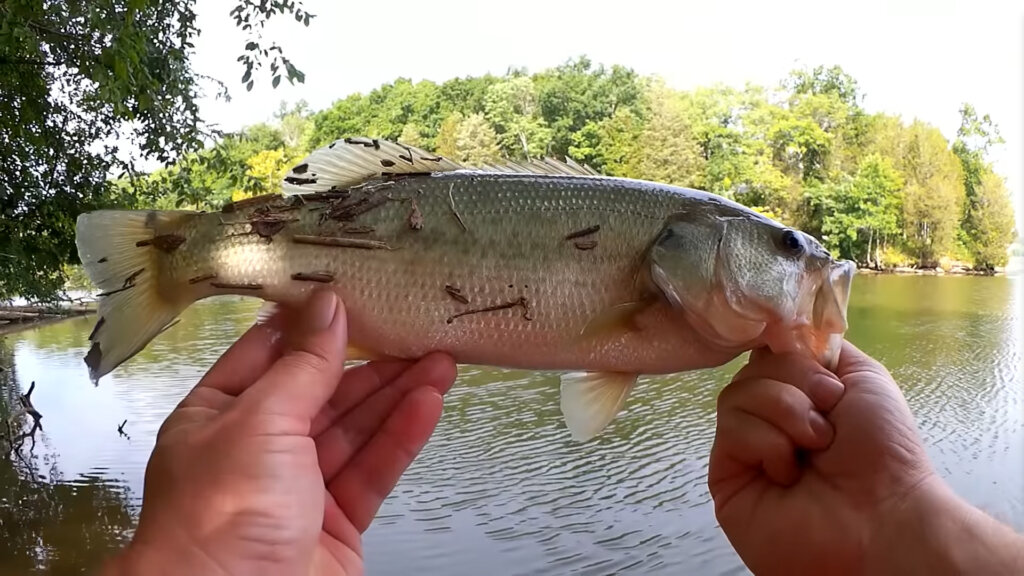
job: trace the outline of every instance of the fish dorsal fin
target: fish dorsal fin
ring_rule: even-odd
[[[506,160],[495,163],[485,163],[478,167],[469,168],[489,172],[531,174],[562,175],[601,176],[601,174],[589,167],[581,165],[567,157],[564,161],[548,157],[528,161]]]
[[[282,192],[286,195],[297,195],[346,189],[387,175],[418,174],[455,171],[466,168],[453,161],[412,146],[386,140],[358,137],[340,139],[314,150],[286,174],[283,181]]]

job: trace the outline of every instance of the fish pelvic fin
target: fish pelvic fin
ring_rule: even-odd
[[[187,241],[183,235],[157,233],[174,227],[176,220],[196,214],[188,211],[138,211],[103,210],[79,215],[76,225],[76,240],[79,256],[86,274],[94,285],[100,290],[97,321],[89,337],[90,345],[85,361],[94,383],[139,352],[151,341],[174,323],[177,316],[194,301],[193,291],[181,287],[162,285],[170,277],[162,273],[167,268],[169,256]]]
[[[282,192],[288,196],[347,189],[388,175],[392,176],[456,171],[465,168],[461,164],[416,147],[386,140],[357,137],[336,140],[313,151],[290,170],[283,179]]]
[[[564,374],[561,378],[560,404],[564,419],[573,439],[583,442],[589,440],[604,430],[621,411],[637,380],[637,374],[602,372],[575,372]]]

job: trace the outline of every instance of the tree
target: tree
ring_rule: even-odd
[[[969,247],[975,268],[990,270],[997,266],[1004,266],[1008,260],[1009,248],[1015,237],[1015,224],[1012,203],[1003,178],[990,171],[985,171],[974,191],[974,199],[969,221]]]
[[[532,79],[527,76],[513,76],[489,86],[484,103],[485,117],[497,135],[499,147],[508,156],[518,158],[536,158],[548,155],[552,132],[543,119],[537,115],[538,109],[537,97]]]
[[[991,148],[1004,142],[997,127],[988,114],[979,117],[973,106],[965,103],[960,110],[962,120],[952,149],[961,162],[965,194],[961,219],[961,240],[977,267],[990,269],[1005,262],[1008,248],[1014,237],[1014,228],[1012,204],[1002,179],[995,175],[986,157]]]
[[[908,129],[908,141],[902,163],[902,171],[907,179],[907,185],[904,195],[904,219],[908,245],[921,266],[934,266],[942,255],[952,248],[955,237],[964,195],[962,168],[958,159],[939,130],[916,120]]]
[[[202,120],[195,100],[207,80],[191,68],[193,41],[198,33],[193,2],[159,2],[152,0],[98,0],[87,2],[58,2],[51,0],[12,0],[0,6],[0,157],[0,266],[0,301],[17,295],[42,301],[56,299],[63,281],[64,263],[78,261],[74,241],[74,222],[80,212],[106,205],[134,206],[132,189],[113,187],[107,175],[121,173],[137,178],[136,164],[141,161],[156,161],[167,166],[198,151],[216,133]],[[240,60],[245,70],[242,81],[251,89],[255,75],[268,59],[274,86],[280,83],[282,66],[289,82],[303,81],[302,75],[276,45],[264,46],[258,32],[274,16],[291,15],[307,26],[312,16],[292,0],[241,0],[230,15],[248,36]],[[227,97],[226,85],[220,84],[221,96]]]
[[[497,135],[489,125],[482,114],[477,113],[469,116],[457,126],[456,138],[456,152],[454,156],[457,161],[466,163],[470,165],[476,165],[497,160],[500,156],[500,152]]]

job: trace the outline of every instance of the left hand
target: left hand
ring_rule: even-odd
[[[211,574],[248,575],[363,574],[361,536],[384,500],[427,441],[442,414],[442,397],[455,381],[456,367],[450,356],[432,353],[414,363],[402,361],[374,362],[344,371],[348,327],[343,304],[332,291],[315,292],[302,311],[284,310],[268,322],[254,326],[229,349],[163,423],[147,470],[141,517],[133,543],[107,567],[115,574]]]

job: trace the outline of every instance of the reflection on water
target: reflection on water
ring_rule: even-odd
[[[622,416],[597,441],[581,445],[570,441],[559,417],[557,376],[551,374],[464,367],[434,438],[384,506],[365,540],[370,573],[560,574],[578,570],[586,574],[741,574],[746,572],[717,527],[706,487],[706,465],[714,428],[714,398],[740,364],[717,370],[643,380]],[[130,534],[138,510],[145,464],[161,421],[216,358],[252,322],[258,302],[222,298],[195,306],[141,355],[93,387],[81,360],[92,319],[76,319],[9,336],[0,345],[0,365],[11,368],[0,374],[0,413],[5,419],[31,381],[38,382],[32,400],[43,415],[44,429],[14,459],[0,461],[0,573],[86,572]],[[1024,282],[1006,278],[859,277],[851,304],[851,340],[887,364],[903,386],[938,469],[968,500],[1024,530],[1024,419],[1022,415]],[[116,430],[124,419],[127,439]],[[14,429],[30,424],[18,417]]]

